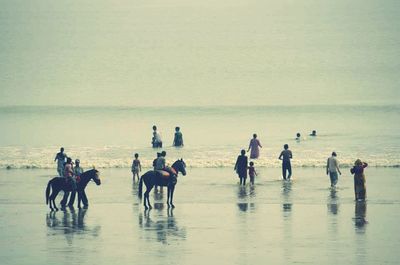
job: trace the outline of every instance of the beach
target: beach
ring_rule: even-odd
[[[308,264],[397,264],[399,256],[396,251],[400,247],[398,221],[400,214],[400,197],[398,192],[400,170],[393,168],[372,168],[366,169],[367,183],[367,200],[365,204],[354,202],[353,181],[348,169],[344,169],[335,192],[330,189],[329,178],[321,168],[294,168],[293,180],[289,182],[280,181],[280,170],[275,168],[260,168],[255,187],[239,187],[233,170],[229,168],[189,168],[187,176],[179,176],[174,201],[176,208],[170,211],[165,204],[166,189],[162,195],[151,193],[150,200],[155,208],[146,212],[137,195],[137,183],[133,184],[129,169],[103,169],[100,176],[103,183],[99,186],[89,182],[87,189],[89,208],[84,210],[66,208],[66,211],[51,212],[45,204],[44,191],[48,181],[54,174],[54,170],[41,169],[31,170],[0,170],[0,227],[1,245],[0,258],[3,264],[111,264],[126,264],[134,262],[149,264],[204,264],[217,262],[221,264],[257,264],[266,260],[275,264],[303,263]],[[60,193],[57,202],[63,197]]]

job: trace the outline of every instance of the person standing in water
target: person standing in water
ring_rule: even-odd
[[[176,127],[175,129],[175,133],[173,142],[173,146],[178,147],[182,147],[184,146],[183,141],[183,136],[181,132],[180,131],[180,127]]]
[[[364,173],[364,167],[365,169],[368,165],[367,163],[363,162],[359,159],[357,159],[353,168],[350,169],[351,174],[354,174],[354,182],[355,200],[362,201],[364,201],[366,197],[366,184],[365,186],[366,181]]]
[[[251,162],[249,164],[250,166],[248,167],[250,180],[251,185],[254,185],[255,176],[257,176],[257,172],[255,171],[254,164],[255,163]]]
[[[155,125],[151,128],[153,128],[153,132],[152,143],[153,148],[162,148],[162,141],[160,132],[157,131],[157,127]]]
[[[313,130],[311,134],[309,135],[314,137],[317,136],[316,131],[316,130]]]
[[[139,174],[141,171],[141,164],[139,158],[138,160],[139,154],[137,153],[135,153],[134,157],[136,158],[133,160],[131,169],[133,176],[133,181],[135,181],[135,176],[137,176],[138,181],[139,179]]]
[[[292,173],[291,164],[290,159],[292,159],[292,153],[289,149],[288,143],[284,145],[284,149],[281,153],[279,157],[279,160],[282,160],[282,171],[283,179],[286,180],[290,180]],[[288,176],[286,179],[286,174],[288,171]]]
[[[333,189],[336,185],[338,180],[338,172],[341,176],[341,172],[339,168],[339,163],[336,157],[338,157],[337,156],[336,152],[332,152],[332,156],[327,159],[326,174],[330,176],[331,186]]]
[[[239,155],[235,164],[234,170],[236,171],[240,180],[240,185],[241,185],[245,186],[247,177],[248,159],[246,155],[245,157],[246,151],[244,150],[245,149],[241,150],[241,155]]]
[[[263,148],[262,147],[259,140],[257,138],[257,134],[253,134],[253,139],[251,139],[248,150],[249,152],[251,149],[250,155],[250,159],[257,159],[259,156],[259,148]]]
[[[57,161],[57,171],[60,177],[63,177],[64,165],[65,161],[66,163],[67,156],[64,152],[64,148],[62,146],[60,149],[60,152],[56,154],[54,161],[54,162]]]

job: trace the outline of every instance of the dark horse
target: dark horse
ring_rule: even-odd
[[[62,190],[65,192],[71,192],[72,190],[71,183],[67,182],[65,178],[61,177],[55,177],[49,181],[46,190],[46,204],[49,204],[50,210],[58,210],[55,203],[55,199],[60,191]],[[96,184],[100,186],[101,182],[99,176],[99,172],[95,169],[91,169],[81,174],[79,183],[78,181],[76,190],[78,194],[78,208],[81,208],[80,203],[83,199],[84,206],[87,207],[88,205],[85,189],[89,181],[93,179]],[[50,188],[52,192],[50,196]],[[53,203],[54,209],[52,206]]]
[[[155,185],[160,186],[168,186],[168,194],[167,203],[168,207],[175,207],[173,204],[173,195],[176,183],[177,183],[177,176],[180,171],[184,175],[186,175],[186,165],[182,158],[176,162],[170,167],[174,170],[167,170],[170,174],[169,178],[164,178],[159,171],[149,171],[142,175],[140,179],[139,186],[139,197],[142,197],[142,191],[143,181],[146,186],[146,191],[144,194],[144,205],[145,209],[152,208],[149,199],[149,194],[152,189]]]

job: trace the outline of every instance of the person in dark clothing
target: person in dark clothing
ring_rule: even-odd
[[[284,149],[281,153],[279,157],[280,160],[282,160],[282,173],[284,180],[290,180],[292,173],[291,164],[290,159],[292,159],[292,153],[289,149],[288,143],[284,145]],[[286,179],[286,174],[288,171],[288,176]]]
[[[354,174],[354,182],[355,200],[365,201],[366,197],[366,187],[365,183],[366,181],[364,173],[364,169],[369,165],[365,162],[363,162],[359,159],[357,159],[353,168],[350,169],[351,174]]]
[[[180,127],[176,127],[175,129],[175,133],[173,142],[173,146],[178,147],[182,147],[184,145],[183,142],[183,136],[181,132],[180,131]]]
[[[243,187],[246,183],[247,173],[248,163],[248,159],[246,155],[245,157],[246,152],[245,150],[241,150],[241,155],[238,156],[234,169],[237,173],[240,180],[240,185],[243,185]]]

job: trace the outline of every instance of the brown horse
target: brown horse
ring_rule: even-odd
[[[172,170],[167,170],[170,174],[169,178],[165,178],[159,171],[152,170],[147,172],[141,176],[139,184],[139,197],[142,198],[142,191],[143,181],[146,186],[146,191],[144,194],[144,205],[145,209],[152,208],[149,199],[149,194],[152,189],[155,185],[160,186],[168,186],[168,194],[167,203],[168,207],[175,207],[173,204],[173,195],[175,187],[177,180],[178,173],[180,172],[184,175],[186,175],[186,165],[182,158],[173,164],[171,168]]]
[[[49,181],[46,190],[46,204],[49,204],[50,210],[58,210],[55,203],[55,199],[60,191],[62,190],[65,192],[71,192],[72,188],[71,183],[67,182],[65,178],[61,177],[55,177]],[[77,181],[77,187],[76,191],[78,192],[78,207],[81,208],[80,205],[81,201],[83,201],[85,207],[87,207],[88,203],[85,191],[86,186],[91,179],[98,185],[102,184],[99,177],[99,172],[95,169],[91,169],[81,174],[79,183]],[[52,191],[50,196],[50,190]]]

